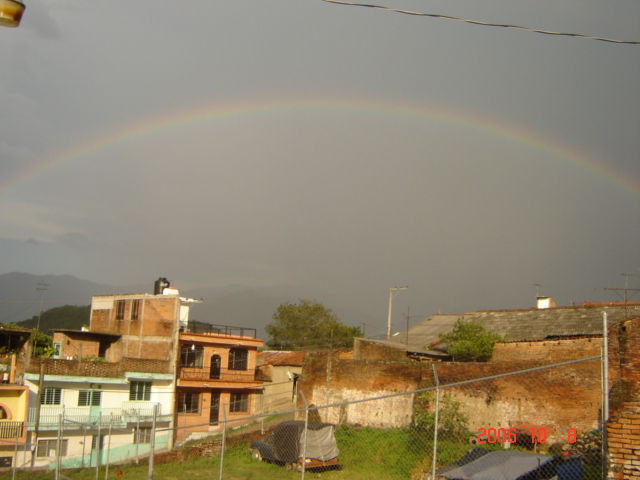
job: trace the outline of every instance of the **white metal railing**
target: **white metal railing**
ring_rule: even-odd
[[[140,421],[147,421],[154,416],[154,411],[157,417],[163,415],[161,403],[141,401],[143,402],[128,401],[122,403],[121,407],[112,408],[98,407],[73,407],[42,405],[40,408],[39,429],[57,428],[62,414],[67,428],[74,424],[80,427],[87,424],[104,425],[112,423],[124,423]],[[31,407],[29,411],[27,423],[29,429],[34,429],[37,413],[37,407]]]

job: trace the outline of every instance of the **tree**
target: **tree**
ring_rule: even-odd
[[[33,346],[33,353],[32,353],[34,357],[49,358],[54,352],[52,341],[52,337],[43,333],[39,332],[31,332],[31,339]]]
[[[272,317],[273,321],[264,328],[270,338],[267,342],[268,348],[285,349],[323,348],[352,346],[353,337],[362,336],[361,327],[351,327],[344,325],[332,311],[324,307],[321,303],[305,299],[301,299],[298,304],[285,303],[280,305]]]
[[[496,333],[487,331],[481,323],[466,322],[461,318],[456,321],[451,332],[444,334],[440,334],[440,337],[446,340],[451,344],[446,351],[452,356],[455,361],[485,361],[491,358],[493,350],[493,344],[496,342],[504,341],[504,338]]]

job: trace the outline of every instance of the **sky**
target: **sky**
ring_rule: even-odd
[[[150,284],[161,275],[181,288],[216,287],[290,288],[296,297],[322,297],[357,310],[368,310],[386,321],[389,287],[410,286],[394,296],[394,308],[420,315],[534,307],[536,293],[553,296],[560,306],[573,302],[619,300],[612,287],[640,288],[640,46],[479,25],[314,0],[121,1],[30,0],[18,29],[1,28],[0,109],[0,273],[66,274],[108,285]],[[380,0],[379,6],[628,41],[640,41],[640,2],[617,0],[615,8],[603,0]]]

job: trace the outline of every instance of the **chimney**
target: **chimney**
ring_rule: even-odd
[[[544,309],[553,308],[557,307],[555,300],[552,297],[548,296],[538,296],[537,299],[537,308],[540,309]]]

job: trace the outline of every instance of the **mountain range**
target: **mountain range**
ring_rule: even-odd
[[[23,325],[32,328],[33,318],[50,309],[67,305],[78,306],[86,306],[91,304],[92,296],[127,293],[153,293],[154,278],[146,284],[122,285],[118,286],[102,284],[68,275],[38,275],[16,272],[0,274],[0,324],[17,323],[30,320]],[[298,293],[305,289],[283,285],[264,287],[233,285],[222,288],[214,288],[180,289],[178,284],[173,286],[179,287],[180,295],[203,300],[193,305],[191,313],[191,319],[214,324],[256,328],[258,337],[267,340],[264,327],[272,321],[272,316],[279,305],[286,302],[297,303],[301,297]],[[377,333],[384,328],[386,312],[381,312],[381,316],[351,308],[348,304],[338,304],[334,298],[311,298],[322,303],[336,314],[344,324],[351,326],[365,326],[366,335]],[[74,322],[81,323],[76,326],[66,325],[62,328],[78,328],[89,323],[87,319],[83,321],[79,316]],[[48,328],[45,314],[42,318],[41,330]],[[377,331],[371,326],[377,325]]]

